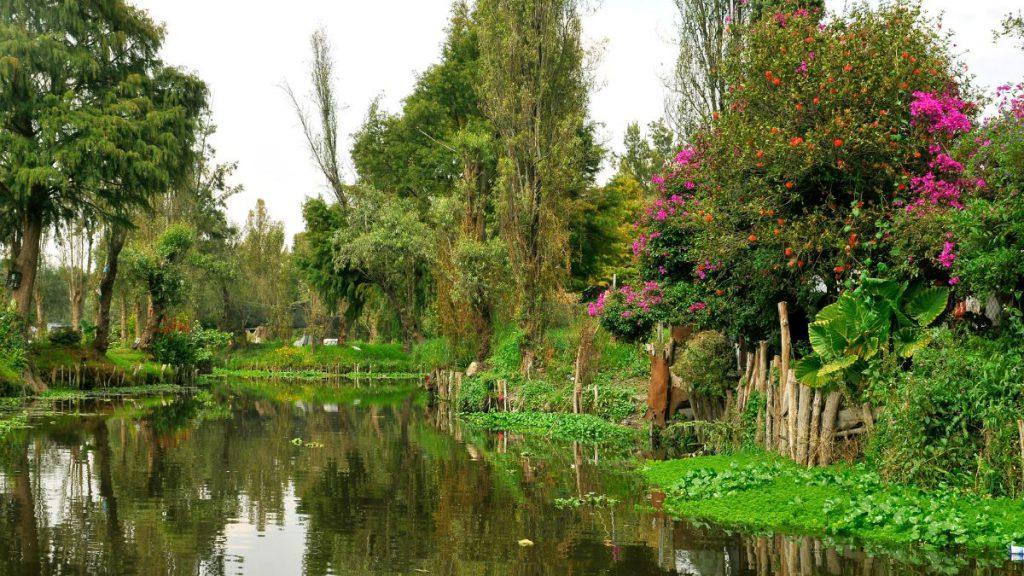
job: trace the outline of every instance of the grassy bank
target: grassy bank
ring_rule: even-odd
[[[973,553],[1005,552],[1010,544],[1024,542],[1024,500],[984,499],[973,495],[948,491],[923,491],[911,486],[886,485],[878,475],[861,466],[833,466],[807,470],[786,460],[762,453],[742,453],[731,455],[701,457],[646,464],[643,471],[648,481],[665,492],[664,508],[675,515],[711,521],[752,530],[849,539],[888,548],[919,546],[930,548],[957,548]]]
[[[495,431],[507,431],[538,435],[566,441],[578,441],[619,446],[634,446],[639,438],[639,430],[613,423],[595,416],[584,414],[565,414],[530,412],[493,412],[491,413],[472,413],[463,415],[463,421],[472,427]]]
[[[224,353],[218,364],[221,369],[250,375],[276,373],[292,373],[309,380],[318,374],[332,374],[357,371],[368,373],[419,373],[432,367],[431,359],[419,352],[428,348],[426,343],[412,354],[405,353],[400,344],[371,344],[359,342],[350,342],[337,346],[318,346],[314,351],[307,347],[297,347],[281,342],[272,342],[245,347]]]

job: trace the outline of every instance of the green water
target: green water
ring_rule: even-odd
[[[751,536],[666,518],[652,508],[652,496],[629,469],[634,455],[609,453],[598,447],[476,431],[461,426],[453,415],[410,387],[277,387],[249,383],[186,396],[67,402],[31,418],[32,428],[10,434],[0,444],[0,574],[254,574],[625,575],[698,574],[706,575],[871,574],[1023,574],[1017,565],[977,570],[953,555],[933,555],[923,567],[892,556],[873,557],[860,549],[832,548],[811,539]],[[576,506],[570,500],[590,493],[608,496]]]

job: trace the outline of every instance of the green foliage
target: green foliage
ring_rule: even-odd
[[[197,367],[203,372],[208,372],[212,367],[215,354],[227,346],[231,339],[231,334],[212,329],[197,328],[187,331],[173,330],[161,333],[155,337],[153,344],[152,351],[157,361],[176,367]]]
[[[62,327],[50,331],[47,336],[51,343],[62,346],[77,346],[82,340],[82,332],[69,327]]]
[[[791,13],[738,25],[744,43],[724,61],[726,91],[722,110],[664,172],[660,195],[641,217],[637,242],[642,280],[660,282],[665,299],[659,316],[667,323],[695,324],[757,341],[778,334],[778,320],[771,312],[781,300],[788,302],[795,327],[833,301],[860,276],[882,276],[899,280],[950,281],[950,272],[937,260],[946,239],[941,208],[912,214],[905,207],[915,200],[909,177],[927,172],[933,145],[948,148],[946,136],[917,125],[910,114],[915,91],[969,95],[970,88],[954,61],[949,41],[916,4],[882,3],[877,9],[857,3],[847,13],[822,20],[819,13]]]
[[[559,509],[578,509],[582,507],[588,507],[598,509],[612,508],[619,503],[618,499],[602,494],[589,492],[582,496],[578,496],[566,498],[556,498],[553,502],[554,506]]]
[[[864,377],[864,372],[873,361],[884,359],[891,351],[904,359],[911,357],[928,343],[928,333],[921,329],[931,324],[945,311],[949,296],[949,288],[924,286],[918,283],[910,287],[905,283],[888,280],[865,278],[857,289],[844,292],[836,302],[822,309],[809,328],[809,337],[814,353],[797,362],[794,369],[799,380],[809,386],[820,387],[835,382],[860,384]]]
[[[0,370],[16,373],[20,373],[26,364],[26,356],[27,344],[25,340],[25,332],[23,320],[19,314],[12,310],[0,310]]]
[[[562,414],[535,412],[491,412],[466,414],[461,417],[467,424],[489,430],[544,434],[554,439],[602,444],[624,445],[633,443],[639,434],[636,430],[613,424],[592,415]]]
[[[727,391],[736,385],[737,378],[735,374],[735,351],[733,346],[722,333],[711,331],[702,331],[693,336],[678,353],[672,368],[673,373],[681,378],[691,392],[706,398],[725,398]]]
[[[911,370],[891,369],[880,374],[873,386],[873,394],[884,407],[870,442],[869,459],[886,479],[938,489],[953,487],[970,490],[982,495],[1017,496],[1024,494],[1023,475],[1017,422],[1024,419],[1024,354],[1016,340],[992,341],[977,337],[961,337],[948,330],[939,330],[934,343],[917,354]]]
[[[1001,552],[1024,536],[1024,502],[1006,499],[985,499],[945,489],[931,492],[912,487],[886,485],[879,475],[861,466],[852,468],[840,466],[806,469],[772,455],[760,453],[740,453],[727,456],[699,457],[648,464],[643,471],[650,481],[666,490],[665,508],[675,514],[754,529],[853,539],[886,548],[958,549],[976,553]]]
[[[998,115],[981,126],[967,138],[963,138],[957,154],[957,158],[965,158],[966,177],[986,183],[965,204],[964,209],[951,214],[952,232],[950,241],[954,243],[956,259],[953,264],[953,271],[959,279],[958,291],[983,297],[995,296],[1003,303],[1021,309],[1024,301],[1024,258],[1019,257],[1024,248],[1024,119],[1012,110],[1011,102],[1024,111],[1024,86],[1018,86],[1010,94],[1004,93]]]

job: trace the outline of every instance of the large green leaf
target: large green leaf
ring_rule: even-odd
[[[894,351],[902,357],[909,358],[928,345],[931,340],[930,335],[925,331],[911,327],[906,327],[895,332],[893,338],[894,344]]]
[[[814,388],[818,388],[826,385],[834,381],[834,378],[827,374],[821,374],[821,370],[825,365],[820,356],[812,354],[794,363],[793,368],[794,374],[799,382]]]
[[[837,375],[843,371],[857,363],[860,358],[855,355],[846,355],[823,365],[817,372],[818,378],[835,375]]]
[[[815,322],[809,325],[808,329],[810,343],[815,353],[826,358],[831,358],[844,355],[848,342],[843,336],[834,329],[835,325],[840,322],[837,319],[829,322]]]
[[[892,309],[898,309],[900,300],[901,300],[906,289],[906,284],[891,280],[872,278],[866,278],[862,280],[861,288],[866,295],[881,300],[889,305]]]
[[[930,325],[944,312],[948,303],[950,289],[942,287],[917,286],[908,293],[903,308],[907,315],[923,327]]]

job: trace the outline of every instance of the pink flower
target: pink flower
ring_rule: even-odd
[[[971,123],[969,119],[962,111],[968,106],[966,102],[947,94],[940,97],[935,94],[915,90],[913,94],[914,99],[911,104],[910,109],[911,115],[914,119],[925,123],[929,132],[942,131],[951,136],[961,133],[969,132],[971,128]]]
[[[948,269],[952,267],[956,259],[956,254],[954,253],[955,243],[947,240],[944,244],[943,249],[938,259],[939,262],[943,267]]]

